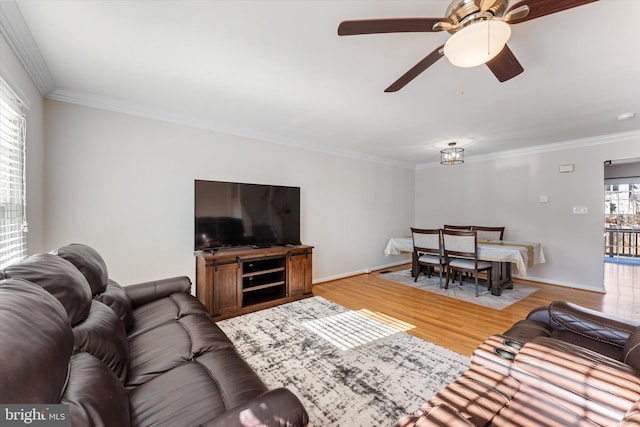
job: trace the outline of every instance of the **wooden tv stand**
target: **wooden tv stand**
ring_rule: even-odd
[[[215,320],[219,320],[251,312],[312,296],[312,246],[299,245],[294,247],[276,246],[265,248],[226,248],[218,250],[214,253],[203,251],[196,251],[196,297],[208,309],[209,313]]]

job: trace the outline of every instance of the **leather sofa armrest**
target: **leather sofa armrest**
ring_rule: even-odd
[[[622,319],[564,301],[555,301],[550,304],[548,309],[551,320],[551,326],[555,329],[563,329],[594,340],[623,348],[633,331],[640,323]]]
[[[623,362],[633,367],[640,376],[640,327],[636,327],[631,335],[628,340],[623,350]],[[640,410],[640,405],[638,409]]]
[[[303,405],[294,394],[285,388],[278,388],[267,392],[260,395],[241,406],[226,412],[215,418],[208,421],[201,426],[206,427],[252,426],[277,427],[302,427],[307,425],[309,420],[308,415]]]
[[[532,320],[528,318],[527,319],[521,320],[517,322],[509,329],[502,334],[506,338],[516,341],[523,344],[537,337],[547,337],[551,336],[552,331],[548,323]]]
[[[170,295],[177,292],[190,293],[191,289],[191,282],[189,278],[184,276],[177,277],[147,282],[126,286],[124,288],[133,308]]]
[[[542,306],[534,309],[527,315],[526,319],[547,324],[548,325],[551,323],[549,313],[549,306]]]

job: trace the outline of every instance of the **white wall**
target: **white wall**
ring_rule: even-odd
[[[619,142],[612,138],[605,143],[587,146],[484,161],[469,161],[460,166],[417,169],[415,182],[416,194],[415,224],[422,227],[441,227],[444,223],[495,226],[506,226],[505,240],[541,242],[547,262],[529,269],[527,273],[528,278],[556,284],[602,291],[604,272],[603,262],[604,192],[604,161],[638,157],[640,153],[640,138],[621,138]],[[565,164],[575,164],[575,173],[559,173],[558,167]],[[589,214],[584,215],[572,214],[572,206],[587,206]],[[549,203],[539,203],[539,197],[545,193],[549,196]]]
[[[314,282],[341,277],[373,267],[383,266],[398,260],[384,257],[383,250],[389,236],[406,235],[413,221],[414,205],[414,170],[222,134],[211,131],[54,101],[45,101],[46,161],[46,205],[45,242],[48,250],[73,242],[81,242],[93,246],[105,257],[111,277],[124,284],[177,275],[195,276],[193,249],[193,203],[194,179],[216,180],[296,186],[301,186],[301,236],[303,243],[314,245]]]
[[[0,35],[0,74],[28,106],[27,119],[27,141],[26,145],[27,157],[26,165],[27,185],[27,219],[29,226],[29,232],[27,236],[27,244],[29,253],[36,253],[44,251],[44,216],[43,193],[44,142],[43,129],[43,98],[35,85],[7,43],[4,37]]]

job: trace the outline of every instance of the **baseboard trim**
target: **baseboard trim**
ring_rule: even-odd
[[[371,267],[360,270],[332,276],[320,278],[313,280],[313,284],[317,284],[332,281],[354,276],[362,274],[369,274],[379,270],[382,270],[387,268],[394,267],[406,264],[410,262],[410,260],[401,260],[392,263]]]
[[[574,283],[554,280],[550,279],[530,276],[521,277],[520,275],[514,274],[513,277],[521,280],[535,282],[552,285],[583,290],[595,292],[605,294],[606,290],[603,288],[596,288]]]
[[[377,271],[410,263],[410,260],[400,260],[392,263],[376,266],[342,274],[320,278],[313,280],[313,284],[317,284],[342,279],[363,274],[369,274]],[[514,273],[513,278],[526,281],[565,287],[589,291],[606,294],[606,290],[603,288],[595,288],[575,283],[560,281],[531,276],[522,277]]]

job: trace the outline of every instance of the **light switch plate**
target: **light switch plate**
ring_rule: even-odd
[[[588,208],[585,206],[573,206],[573,214],[588,214]]]
[[[559,168],[559,172],[562,173],[569,173],[574,172],[575,169],[574,164],[566,164],[564,165],[560,165]]]

